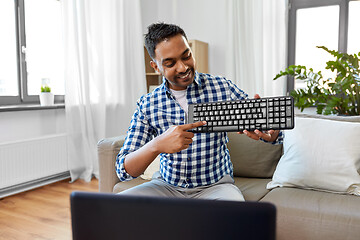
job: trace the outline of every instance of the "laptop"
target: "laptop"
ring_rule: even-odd
[[[264,202],[239,202],[173,198],[129,196],[106,193],[74,192],[70,194],[71,206],[71,213],[73,240],[110,239],[148,240],[146,239],[173,240],[204,239],[208,240],[217,239],[275,240],[276,218],[276,209],[273,204]]]

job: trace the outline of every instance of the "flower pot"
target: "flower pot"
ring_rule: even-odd
[[[41,92],[39,98],[40,96],[40,105],[43,106],[50,106],[54,105],[54,94],[50,92]]]

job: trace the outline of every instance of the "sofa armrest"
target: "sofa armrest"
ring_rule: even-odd
[[[119,180],[116,174],[115,167],[116,157],[118,153],[124,142],[126,135],[122,135],[122,136],[110,138],[103,139],[99,141],[97,146],[99,166],[99,192],[113,192],[113,188],[115,184],[119,182]]]

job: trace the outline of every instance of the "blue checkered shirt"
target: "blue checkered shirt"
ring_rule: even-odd
[[[213,184],[226,175],[233,175],[233,168],[230,158],[229,152],[226,145],[228,141],[227,133],[222,132],[214,133],[195,133],[192,144],[186,149],[173,154],[163,153],[160,154],[160,173],[163,179],[168,183],[172,185],[188,188]],[[126,181],[134,178],[125,171],[124,164],[124,160],[127,154],[140,148],[155,137],[160,135],[166,131],[171,125],[181,125],[186,123],[186,113],[180,106],[171,92],[166,83],[166,79],[163,77],[163,83],[152,92],[141,97],[137,103],[137,108],[132,118],[123,147],[121,148],[116,160],[116,173],[121,181]],[[210,102],[230,100],[235,100],[248,98],[248,95],[229,80],[222,77],[205,74],[196,72],[194,82],[188,86],[186,97],[189,104],[194,103]],[[273,144],[282,143],[282,134],[281,131],[278,138]]]

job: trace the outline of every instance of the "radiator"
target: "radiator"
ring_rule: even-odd
[[[66,134],[61,134],[59,135],[54,135],[21,141],[5,143],[0,143],[0,195],[5,192],[9,193],[29,189],[30,185],[34,187],[42,182],[55,178],[61,178],[68,177],[67,149]]]

